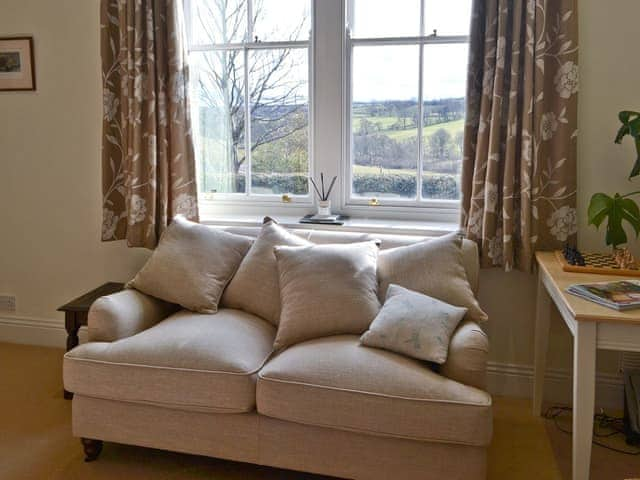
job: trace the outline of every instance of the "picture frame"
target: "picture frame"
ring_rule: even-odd
[[[33,36],[24,36],[20,37],[0,37],[0,91],[36,91],[36,85],[34,55],[33,40]]]

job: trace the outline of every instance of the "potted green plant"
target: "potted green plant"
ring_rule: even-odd
[[[640,209],[635,201],[629,197],[640,194],[640,191],[634,191],[623,195],[616,193],[612,196],[600,192],[593,195],[588,208],[588,222],[598,228],[606,220],[606,228],[605,243],[613,248],[614,252],[627,242],[627,236],[623,226],[623,220],[631,225],[637,236],[640,232]],[[615,143],[620,144],[626,135],[631,136],[635,142],[637,156],[629,177],[630,180],[640,174],[640,112],[632,111],[623,111],[618,114],[622,124],[615,138]]]

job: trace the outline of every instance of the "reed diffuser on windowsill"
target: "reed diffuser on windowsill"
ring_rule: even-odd
[[[324,174],[322,172],[320,175],[320,188],[315,182],[311,176],[309,179],[312,184],[318,199],[318,203],[317,214],[318,217],[327,217],[331,216],[331,201],[329,198],[332,190],[336,182],[337,176],[334,176],[329,185],[328,189],[325,190]]]

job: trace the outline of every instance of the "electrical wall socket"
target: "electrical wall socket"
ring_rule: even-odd
[[[0,311],[9,312],[16,312],[16,297],[11,295],[0,295]]]

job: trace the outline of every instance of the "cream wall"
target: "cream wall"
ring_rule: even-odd
[[[146,252],[127,249],[122,243],[105,244],[98,241],[100,234],[100,143],[101,94],[99,52],[99,0],[0,0],[0,35],[33,34],[35,43],[37,91],[33,93],[0,92],[0,292],[17,295],[18,315],[47,319],[63,317],[54,311],[60,304],[104,280],[128,278],[143,261]]]
[[[640,95],[638,91],[638,80],[640,76],[640,60],[625,46],[637,31],[637,20],[640,16],[640,3],[636,0],[580,0],[580,75],[578,161],[578,190],[579,246],[585,250],[604,249],[604,232],[587,225],[586,212],[591,194],[600,191],[613,193],[640,189],[640,179],[630,183],[626,179],[635,157],[633,142],[627,137],[622,145],[614,145],[613,141],[619,125],[617,118],[618,112],[625,109],[640,110]],[[505,274],[499,271],[485,271],[482,276],[480,299],[490,316],[491,321],[488,328],[492,344],[492,359],[500,363],[531,364],[533,356],[533,316],[535,279],[520,273]],[[556,367],[569,366],[571,357],[570,337],[558,319],[552,325],[550,364]],[[618,369],[618,353],[599,351],[598,356],[599,371],[614,372]],[[640,254],[640,242],[634,241],[632,247]]]
[[[617,117],[620,110],[631,110],[640,111],[640,60],[629,42],[637,34],[640,15],[640,3],[636,0],[580,0],[581,43],[580,48],[581,92],[579,99],[579,141],[578,206],[580,210],[580,243],[583,248],[601,248],[605,234],[587,226],[586,213],[590,197],[594,192],[623,193],[640,189],[640,179],[629,182],[627,178],[636,156],[632,140],[627,136],[621,145],[612,144],[619,126]],[[631,244],[636,254],[640,254],[640,242],[632,240]]]
[[[34,34],[38,91],[34,93],[0,93],[0,292],[18,295],[18,316],[62,320],[55,308],[71,297],[103,281],[128,279],[143,262],[147,254],[144,250],[128,249],[121,242],[106,244],[100,242],[100,132],[101,98],[99,61],[98,0],[0,0],[0,35]],[[581,42],[581,69],[579,165],[580,244],[586,248],[599,248],[602,236],[587,226],[584,217],[589,196],[596,190],[623,191],[630,188],[625,179],[633,157],[631,141],[621,147],[611,144],[617,125],[616,114],[622,108],[640,108],[636,87],[640,72],[640,63],[631,55],[622,56],[618,51],[636,33],[636,19],[640,17],[640,3],[635,0],[582,0],[580,4]],[[491,318],[488,328],[492,344],[492,362],[529,365],[532,361],[534,281],[528,274],[483,271],[480,297]],[[553,367],[569,366],[570,340],[556,321],[550,354]],[[615,371],[618,356],[599,354],[601,370]]]

